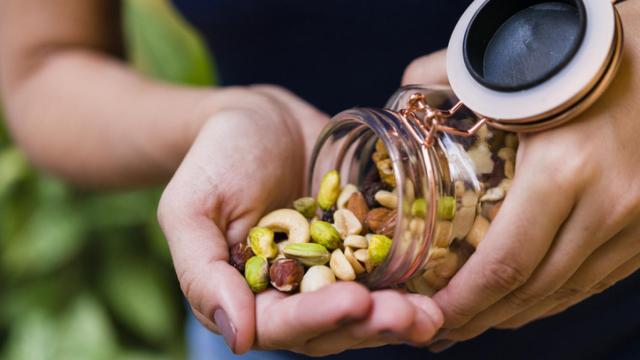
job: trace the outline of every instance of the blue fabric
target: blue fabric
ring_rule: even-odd
[[[270,83],[282,85],[331,115],[354,106],[382,106],[399,85],[404,68],[414,58],[445,47],[457,19],[471,1],[465,0],[335,0],[313,1],[287,0],[174,0],[175,5],[204,36],[215,56],[222,85],[243,85],[259,83]],[[594,358],[623,359],[640,359],[640,273],[613,288],[556,317],[537,322],[517,331],[491,331],[474,340],[460,344],[437,356],[405,346],[394,346],[378,349],[348,352],[328,359],[470,359],[583,359]],[[284,352],[253,352],[238,358],[231,354],[221,338],[208,333],[191,317],[188,328],[190,359],[298,360],[306,357]]]

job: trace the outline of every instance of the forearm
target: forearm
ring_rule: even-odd
[[[137,185],[164,180],[173,172],[187,149],[199,126],[207,117],[203,104],[215,104],[219,91],[166,85],[140,76],[120,62],[105,55],[91,50],[69,49],[50,54],[25,77],[13,83],[2,82],[9,124],[16,141],[23,146],[35,163],[73,181],[88,185],[117,186]],[[215,105],[205,110],[215,112]]]

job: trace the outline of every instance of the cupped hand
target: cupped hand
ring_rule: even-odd
[[[332,354],[353,348],[368,347],[400,342],[423,343],[430,339],[443,323],[441,312],[430,299],[389,290],[371,293],[359,284],[340,282],[315,292],[288,296],[271,289],[254,297],[240,272],[228,264],[229,246],[245,240],[248,231],[268,211],[289,205],[297,197],[304,193],[305,175],[310,152],[320,129],[328,118],[285,90],[269,86],[259,86],[241,90],[235,88],[222,96],[227,104],[207,120],[182,163],[164,192],[158,210],[159,220],[169,243],[174,264],[181,287],[199,321],[212,331],[223,334],[232,351],[242,354],[250,349],[285,349],[312,355]]]
[[[640,92],[640,45],[637,39],[628,39],[622,67],[617,78],[603,97],[583,115],[569,123],[548,131],[520,136],[516,173],[512,187],[500,211],[477,250],[446,287],[435,295],[434,299],[445,315],[445,324],[431,350],[442,350],[454,342],[473,338],[491,328],[518,328],[532,321],[558,313],[587,298],[605,290],[640,269],[640,142],[640,123],[636,120],[640,109],[637,99]],[[405,73],[404,83],[418,83],[444,80],[444,52],[415,60]],[[428,73],[430,69],[441,69],[439,74]],[[628,23],[632,15],[622,12]]]

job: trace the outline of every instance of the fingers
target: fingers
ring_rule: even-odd
[[[561,312],[591,296],[595,295],[605,290],[614,285],[618,282],[625,279],[635,273],[640,269],[640,255],[637,255],[618,268],[599,283],[592,289],[591,293],[575,298],[548,311],[544,316],[552,316]]]
[[[480,313],[464,326],[449,333],[449,338],[460,341],[476,337],[490,328],[511,318],[522,312],[527,312],[530,307],[539,308],[542,302],[557,303],[563,299],[558,298],[564,293],[556,293],[576,272],[595,249],[612,236],[611,232],[616,230],[602,228],[598,220],[602,218],[601,209],[593,206],[591,201],[587,199],[580,202],[573,211],[571,217],[562,227],[548,253],[527,282],[485,310]],[[587,286],[585,292],[592,287]]]
[[[422,344],[430,340],[443,323],[442,314],[433,301],[427,297],[413,294],[403,294],[394,290],[385,290],[372,293],[372,306],[370,314],[365,320],[345,326],[331,333],[314,338],[304,345],[304,352],[316,355],[323,355],[355,348],[371,348],[390,344],[403,343]]]
[[[570,187],[565,187],[560,179],[555,183],[551,175],[541,180],[538,173],[539,166],[523,166],[521,172],[517,175],[510,192],[486,236],[470,259],[445,288],[435,295],[434,299],[441,308],[445,316],[445,328],[459,328],[479,313],[525,283],[547,253],[560,227],[572,210],[575,197],[574,190]],[[524,212],[521,204],[527,204]]]
[[[560,309],[564,309],[608,288],[618,281],[633,273],[640,265],[640,242],[640,226],[635,229],[625,230],[595,251],[560,289],[537,304],[517,314],[502,322],[498,327],[505,328],[518,328],[536,319],[548,316]]]
[[[345,323],[365,319],[371,311],[372,301],[369,291],[362,285],[352,282],[339,282],[314,292],[304,293],[289,296],[273,291],[258,295],[257,303],[257,343],[259,347],[266,349],[293,349],[305,343],[310,339],[340,328]]]
[[[175,268],[184,294],[197,313],[215,324],[224,337],[233,352],[240,353],[248,351],[253,343],[255,327],[254,298],[240,273],[228,264],[228,246],[222,234],[213,222],[204,214],[193,213],[189,207],[181,207],[170,191],[161,201],[159,208],[159,221],[168,240]]]
[[[446,69],[446,50],[443,50],[418,58],[412,61],[406,69],[402,79],[402,85],[421,84],[440,84],[447,85],[448,81]]]

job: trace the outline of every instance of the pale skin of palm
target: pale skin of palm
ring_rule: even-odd
[[[271,290],[254,297],[239,273],[227,264],[229,244],[242,241],[249,227],[265,212],[285,205],[304,192],[304,178],[313,141],[328,117],[283,88],[265,85],[237,88],[192,88],[161,83],[136,73],[121,60],[121,36],[118,30],[118,1],[33,0],[0,0],[0,84],[11,133],[37,166],[86,187],[126,187],[169,182],[159,205],[159,219],[168,240],[180,284],[198,319],[212,331],[222,333],[234,352],[243,353],[251,349],[286,349],[312,355],[325,355],[349,349],[399,343],[427,344],[444,323],[443,341],[471,339],[491,327],[515,327],[558,311],[631,274],[640,264],[638,229],[640,191],[634,182],[640,165],[632,135],[640,133],[640,126],[633,118],[638,106],[632,99],[640,94],[637,67],[640,56],[634,34],[640,33],[638,2],[630,1],[620,6],[627,30],[626,56],[619,80],[595,107],[575,122],[560,129],[523,138],[514,187],[490,233],[468,264],[435,299],[391,291],[370,292],[356,283],[338,283],[315,293],[287,296]],[[434,83],[444,79],[440,55],[418,59],[407,68],[405,83]],[[532,218],[518,211],[521,203],[538,206],[543,217]],[[525,245],[531,257],[512,256]],[[535,176],[541,172],[552,174],[552,178]],[[535,231],[522,234],[534,224]]]

